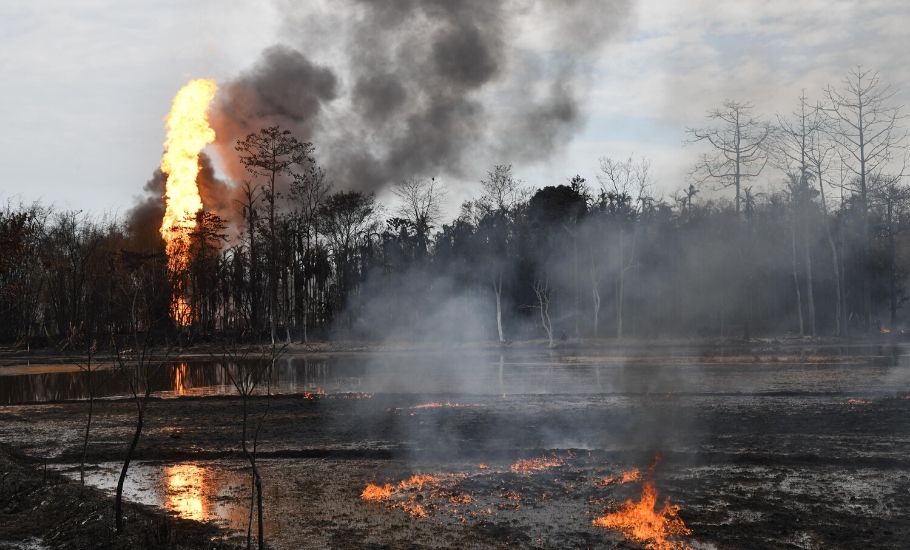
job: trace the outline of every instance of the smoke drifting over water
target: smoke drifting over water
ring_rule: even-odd
[[[585,88],[584,68],[628,17],[631,5],[626,1],[567,0],[556,2],[530,1],[348,0],[331,3],[332,11],[281,4],[289,41],[265,50],[257,63],[232,82],[225,83],[212,116],[218,147],[230,179],[243,179],[242,168],[234,160],[233,145],[237,139],[268,125],[279,124],[317,146],[317,156],[338,188],[374,191],[409,177],[464,176],[467,167],[479,172],[490,163],[545,159],[582,125]]]

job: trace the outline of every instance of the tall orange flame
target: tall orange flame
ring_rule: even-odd
[[[188,265],[188,236],[196,227],[196,215],[203,207],[196,181],[199,169],[198,156],[205,146],[215,140],[215,133],[208,123],[207,111],[217,89],[215,82],[207,79],[195,79],[183,86],[174,97],[171,109],[166,120],[167,135],[164,154],[161,161],[161,170],[167,174],[165,193],[165,211],[160,231],[165,241],[168,258],[168,268],[175,280],[179,280]],[[184,325],[192,321],[192,313],[187,298],[186,289],[177,284],[172,303],[172,315],[177,322]]]

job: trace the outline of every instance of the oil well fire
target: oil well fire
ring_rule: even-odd
[[[174,285],[171,310],[173,319],[179,324],[186,325],[192,322],[193,314],[187,295],[188,288],[183,279],[189,260],[189,238],[196,225],[196,217],[204,208],[196,181],[199,170],[199,155],[206,146],[215,140],[215,133],[209,124],[207,112],[217,90],[214,80],[195,79],[183,86],[174,97],[172,107],[166,119],[167,136],[164,153],[161,160],[161,170],[167,175],[163,200],[165,208],[160,230],[161,236],[165,240],[169,271]]]
[[[910,536],[910,125],[906,58],[910,1],[820,2],[613,0],[249,0],[242,2],[55,2],[53,15],[35,2],[0,2],[0,20],[9,23],[0,60],[2,124],[0,211],[0,550],[110,548],[139,550],[456,549],[839,550],[904,548]]]

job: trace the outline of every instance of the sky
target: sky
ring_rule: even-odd
[[[252,65],[265,47],[290,41],[307,46],[283,13],[281,1],[159,1],[155,2],[100,0],[7,2],[0,2],[0,202],[34,202],[100,214],[123,214],[134,202],[159,162],[164,136],[164,119],[174,93],[188,80],[197,76],[227,81]],[[705,125],[704,113],[727,99],[754,103],[756,113],[770,120],[795,109],[801,91],[816,100],[827,85],[838,86],[849,69],[858,65],[876,70],[898,90],[897,103],[910,99],[910,2],[903,0],[837,1],[801,0],[682,1],[638,0],[616,34],[584,68],[584,121],[570,140],[548,157],[514,166],[515,173],[531,187],[563,183],[577,173],[596,186],[599,158],[639,155],[651,160],[655,194],[667,198],[690,182],[689,172],[703,151],[699,145],[686,144],[685,128]],[[441,178],[449,189],[446,212],[451,213],[480,186],[476,183],[490,166],[471,166],[461,178]],[[316,62],[331,64],[331,33],[321,35],[309,52]],[[782,182],[781,172],[768,168],[754,184],[769,191]],[[517,39],[522,47],[545,50],[544,35],[531,32]],[[324,0],[311,0],[313,11],[332,9]],[[704,194],[728,193],[707,187]]]

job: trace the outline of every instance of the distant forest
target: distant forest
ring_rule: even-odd
[[[692,177],[670,196],[657,196],[648,159],[603,157],[593,182],[579,176],[543,188],[527,189],[510,165],[493,165],[454,221],[443,223],[444,182],[421,177],[395,183],[396,207],[384,209],[371,194],[332,188],[332,175],[319,168],[317,148],[274,126],[238,141],[235,151],[250,177],[238,185],[231,219],[203,210],[185,244],[188,263],[170,270],[158,226],[33,205],[8,204],[0,215],[0,339],[4,344],[74,346],[115,334],[142,331],[191,343],[231,336],[248,341],[302,341],[331,338],[410,341],[438,341],[546,339],[552,344],[566,338],[751,337],[773,335],[855,335],[897,330],[902,326],[910,255],[910,192],[904,183],[908,144],[900,106],[893,102],[894,92],[875,73],[856,69],[839,86],[821,91],[818,102],[800,97],[791,113],[765,117],[747,103],[728,101],[707,115],[703,127],[687,129],[687,138],[707,153],[693,160]],[[186,297],[192,313],[183,326],[172,319],[172,299],[178,293]],[[780,182],[769,192],[756,192],[753,181],[759,176]]]

